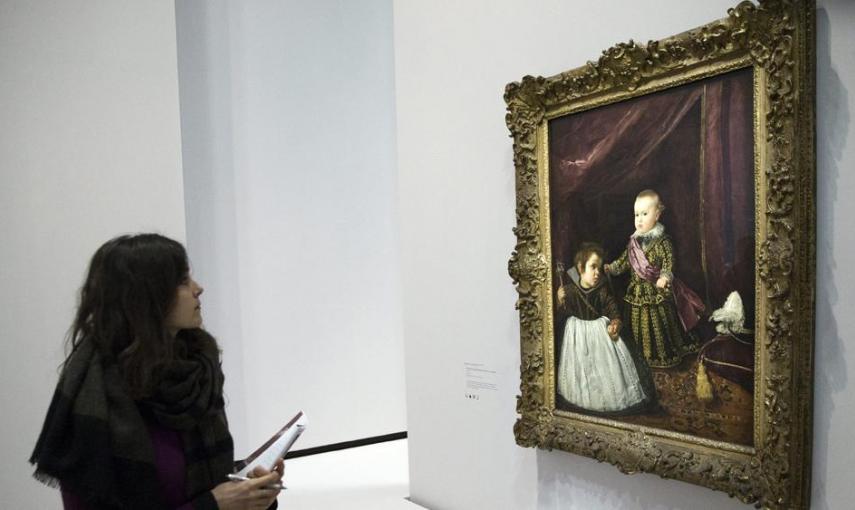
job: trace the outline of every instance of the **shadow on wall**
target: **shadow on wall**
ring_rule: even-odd
[[[829,433],[835,407],[834,401],[847,386],[848,377],[845,352],[834,311],[840,307],[836,280],[837,264],[833,257],[835,250],[835,211],[838,201],[839,163],[842,159],[850,125],[848,93],[837,72],[831,58],[830,18],[826,10],[821,8],[816,11],[817,31],[817,215],[817,264],[814,399],[814,428],[812,494],[812,508],[831,510],[824,482],[827,478],[829,466]]]
[[[559,451],[550,452],[537,450],[538,483],[537,510],[558,510],[568,508],[582,508],[644,510],[684,510],[690,508],[694,510],[743,510],[750,507],[720,492],[674,480],[664,480],[655,475],[645,474],[625,475],[609,464],[599,463],[595,460]]]

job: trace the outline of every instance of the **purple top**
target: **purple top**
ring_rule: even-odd
[[[192,502],[188,502],[184,493],[186,475],[185,471],[186,467],[181,438],[180,434],[176,431],[154,423],[147,423],[148,429],[153,446],[158,478],[161,484],[163,498],[169,506],[179,510],[193,510]],[[75,494],[62,489],[63,508],[67,510],[87,510],[87,505]]]

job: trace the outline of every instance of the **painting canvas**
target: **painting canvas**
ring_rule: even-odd
[[[554,289],[565,297],[553,301],[557,409],[615,418],[620,420],[745,445],[753,445],[755,217],[753,111],[753,71],[747,68],[549,121],[549,197]],[[652,269],[669,273],[663,286],[640,278],[629,262],[632,237],[649,256]],[[573,330],[578,320],[609,317],[620,329],[600,357],[597,347],[605,336]],[[636,198],[646,190],[661,213],[648,231],[640,234],[634,206],[652,201]],[[586,285],[582,276],[586,269],[576,260],[580,254],[596,263],[595,285]],[[696,307],[681,319],[679,309],[687,299],[674,288],[691,293]],[[727,320],[712,318],[734,292]],[[594,247],[598,253],[584,252],[585,247]]]
[[[814,3],[809,0],[742,1],[721,19],[658,41],[618,43],[584,65],[548,77],[526,76],[505,86],[506,120],[513,141],[516,193],[516,242],[507,268],[519,295],[516,303],[520,324],[520,386],[514,435],[519,446],[561,450],[610,463],[626,474],[648,472],[718,490],[758,507],[779,509],[808,508],[810,499],[815,250],[815,176]]]

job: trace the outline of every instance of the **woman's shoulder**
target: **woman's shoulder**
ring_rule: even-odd
[[[180,341],[181,348],[185,351],[183,354],[188,355],[195,353],[202,353],[213,358],[218,358],[220,353],[220,348],[215,338],[205,330],[200,328],[195,329],[181,330],[177,337]]]

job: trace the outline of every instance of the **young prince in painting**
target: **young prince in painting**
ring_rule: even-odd
[[[695,293],[673,275],[674,260],[672,243],[658,220],[665,207],[657,193],[652,190],[645,190],[637,195],[634,206],[635,232],[630,238],[627,248],[617,260],[605,266],[606,273],[618,275],[632,269],[625,299],[628,304],[632,331],[636,341],[642,346],[644,355],[650,367],[663,368],[678,365],[685,354],[696,351],[698,347],[697,342],[688,332],[696,325],[704,308],[702,301]]]
[[[601,277],[602,271],[603,249],[595,243],[584,243],[574,257],[574,267],[566,272],[572,283],[560,286],[557,292],[557,304],[558,324],[565,323],[558,372],[558,395],[574,406],[592,411],[609,413],[624,412],[644,406],[650,400],[642,386],[632,355],[620,335],[621,322],[618,308],[614,298]]]

